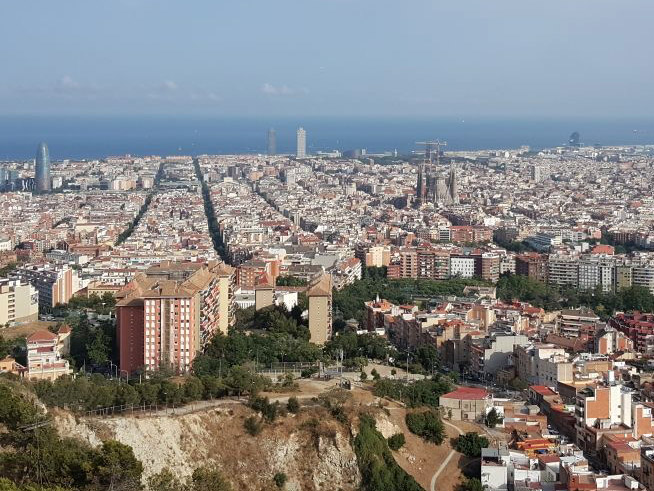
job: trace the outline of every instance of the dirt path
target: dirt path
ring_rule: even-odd
[[[449,454],[434,474],[431,479],[430,488],[431,491],[436,491],[436,482],[438,478],[442,472],[448,465],[457,452],[455,449],[452,449]],[[463,435],[463,431],[456,426],[452,424],[447,421],[443,420],[444,424],[456,430],[459,436]]]

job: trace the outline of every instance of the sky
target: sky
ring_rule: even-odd
[[[314,116],[466,117],[551,118],[578,117],[628,118],[651,117],[654,100],[654,65],[652,61],[654,0],[96,0],[23,0],[4,3],[0,16],[0,115],[165,115],[227,117]]]

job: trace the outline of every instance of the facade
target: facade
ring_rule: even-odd
[[[309,307],[308,311],[309,319],[310,341],[315,344],[322,345],[326,343],[332,337],[332,284],[330,275],[325,274],[315,285],[307,291],[307,295],[309,303]]]
[[[297,129],[297,142],[296,157],[299,159],[303,159],[307,157],[306,150],[306,131],[302,128]]]
[[[70,328],[62,327],[57,335],[49,331],[38,331],[27,338],[27,353],[28,369],[27,374],[28,378],[38,380],[55,380],[61,376],[73,374],[68,361],[64,357],[69,354],[70,332]]]
[[[35,287],[28,283],[20,280],[0,279],[0,326],[17,322],[38,320],[39,305],[38,304],[38,293]]]
[[[164,368],[170,368],[179,373],[187,372],[199,350],[219,331],[225,333],[234,322],[234,269],[221,263],[200,264],[196,263],[170,263],[166,262],[138,275],[117,296],[117,328],[121,370],[132,372],[140,369],[155,371]]]
[[[610,325],[618,331],[626,335],[632,341],[635,352],[646,354],[654,354],[654,314],[648,314],[634,313],[630,314],[620,313],[615,316],[609,321]]]
[[[79,289],[79,283],[77,272],[66,265],[57,266],[51,265],[44,266],[30,266],[17,269],[12,275],[30,283],[35,287],[38,292],[38,301],[40,310],[45,311],[59,304],[66,304],[70,299]]]
[[[51,191],[51,181],[50,158],[47,143],[41,142],[38,147],[35,163],[35,190],[38,192],[47,192]]]
[[[492,397],[485,389],[466,387],[460,387],[454,391],[440,396],[439,401],[439,405],[444,408],[446,414],[453,420],[460,421],[462,420],[475,421],[483,417],[492,405]]]

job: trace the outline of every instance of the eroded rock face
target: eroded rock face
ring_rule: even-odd
[[[144,479],[167,468],[183,479],[189,476],[196,467],[209,464],[218,466],[232,482],[235,489],[259,489],[269,487],[275,474],[282,471],[288,478],[286,490],[358,489],[361,480],[356,458],[347,429],[335,422],[322,419],[321,425],[329,427],[318,434],[302,425],[309,416],[279,418],[275,423],[266,426],[260,435],[253,437],[244,433],[243,420],[252,412],[242,406],[228,409],[213,409],[186,415],[128,416],[109,418],[77,418],[66,412],[58,412],[55,416],[56,425],[62,436],[77,438],[96,446],[106,439],[115,439],[132,447],[136,456],[144,464]]]

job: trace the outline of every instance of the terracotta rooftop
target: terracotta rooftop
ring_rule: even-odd
[[[467,387],[459,387],[459,388],[449,393],[442,395],[441,398],[455,399],[464,400],[483,400],[489,396],[489,392],[484,389],[479,388]]]
[[[28,343],[33,343],[45,341],[53,341],[58,337],[54,333],[45,330],[37,331],[28,337],[27,340]]]

